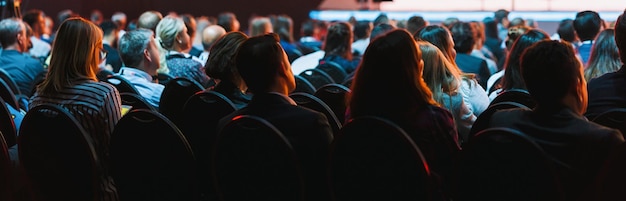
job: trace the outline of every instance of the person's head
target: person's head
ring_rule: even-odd
[[[281,41],[285,41],[289,43],[290,43],[294,42],[293,33],[293,21],[291,17],[287,15],[283,14],[282,15],[278,15],[273,18],[272,24],[273,32],[279,35]]]
[[[550,40],[549,35],[541,30],[539,29],[532,29],[519,36],[519,37],[514,43],[512,47],[510,52],[506,58],[505,63],[503,67],[505,71],[500,83],[501,88],[506,90],[511,89],[526,89],[521,74],[520,66],[521,58],[522,53],[530,46],[540,41]]]
[[[126,32],[120,39],[118,49],[122,60],[125,66],[140,69],[153,76],[157,75],[157,71],[160,66],[159,59],[160,57],[159,50],[154,41],[153,32],[148,29],[141,28],[135,30]]]
[[[450,62],[440,50],[440,49],[426,41],[417,41],[422,54],[422,59],[424,63],[423,78],[426,83],[429,87],[433,94],[433,99],[443,105],[443,93],[451,94],[457,91],[460,85],[461,76],[462,72]]]
[[[365,20],[360,20],[362,21],[357,21],[355,26],[354,29],[354,40],[365,39],[369,38],[371,34],[371,32],[373,28],[373,24],[369,21]]]
[[[395,29],[371,41],[363,56],[360,66],[357,68],[351,88],[351,93],[348,97],[348,101],[352,117],[364,115],[378,115],[392,119],[396,119],[404,113],[428,105],[432,105],[436,104],[432,98],[432,94],[428,87],[422,78],[423,65],[421,52],[411,34],[403,29]],[[395,97],[381,99],[378,97]]]
[[[266,17],[258,16],[259,17],[255,17],[250,21],[249,28],[249,32],[250,36],[257,36],[262,35],[273,32],[273,27],[270,18]]]
[[[215,43],[214,42],[224,35],[226,34],[226,32],[224,28],[218,25],[208,25],[203,31],[201,35],[201,40],[203,47],[204,51],[210,51],[211,46]]]
[[[379,24],[384,24],[382,23],[390,24],[391,22],[391,21],[387,15],[388,14],[382,13],[380,13],[373,21],[373,25],[375,26]]]
[[[623,63],[626,63],[626,9],[617,19],[614,26],[615,34],[615,41],[618,48],[619,49],[620,59]]]
[[[279,42],[279,36],[273,33],[252,37],[243,42],[240,46],[236,55],[235,64],[238,71],[248,88],[248,91],[254,94],[270,92],[278,92],[286,95],[295,89],[295,78],[291,70],[291,67],[286,54]]]
[[[486,39],[487,38],[493,38],[497,39],[499,37],[498,34],[498,29],[497,22],[491,17],[487,17],[483,19],[482,22],[484,26],[484,31]]]
[[[52,46],[52,51],[47,77],[40,86],[44,93],[54,93],[62,88],[70,85],[77,80],[87,79],[97,81],[96,73],[99,71],[99,64],[104,60],[103,55],[103,43],[102,45],[103,34],[98,26],[83,18],[79,17],[71,17],[63,22],[59,28]]]
[[[137,24],[137,28],[143,28],[153,30],[151,31],[156,32],[156,27],[160,21],[163,17],[161,13],[157,11],[151,10],[147,11],[146,11],[139,16]]]
[[[123,30],[126,28],[127,22],[127,17],[125,13],[121,12],[117,11],[119,12],[115,12],[111,17],[111,20],[116,23],[121,30]]]
[[[557,35],[558,33],[560,39],[569,42],[573,42],[577,40],[576,31],[574,30],[573,23],[574,19],[564,19],[560,21],[560,22],[557,29]]]
[[[444,20],[442,23],[441,21],[441,25],[449,29],[453,26],[452,25],[456,24],[456,23],[460,22],[460,19],[457,17],[449,17],[445,19]]]
[[[407,26],[406,28],[408,32],[414,35],[420,29],[428,25],[429,23],[421,16],[411,16],[407,21]]]
[[[28,51],[29,39],[28,34],[27,36],[26,30],[25,23],[23,23],[21,19],[17,18],[7,18],[0,21],[0,44],[5,50],[11,48],[9,49],[14,49],[20,52],[24,52]]]
[[[619,51],[616,44],[615,39],[615,33],[614,29],[605,29],[598,34],[593,45],[587,67],[584,72],[586,80],[588,81],[603,74],[616,71],[621,67],[622,63],[619,57]]]
[[[97,9],[95,9],[91,11],[90,16],[90,21],[95,24],[98,25],[104,20],[103,15],[101,11]]]
[[[569,43],[560,41],[548,40],[535,43],[531,46],[522,54],[521,63],[521,72],[524,81],[530,94],[537,104],[537,109],[545,109],[543,110],[557,109],[561,106],[566,106],[572,109],[576,113],[581,115],[586,111],[587,103],[587,93],[586,82],[583,76],[582,65],[579,60],[575,55],[575,51]]]
[[[372,31],[370,34],[370,41],[374,40],[375,38],[384,34],[388,32],[389,31],[394,30],[396,27],[390,24],[384,23],[383,24],[375,25],[377,26],[373,27]]]
[[[192,39],[195,37],[196,29],[197,26],[196,21],[193,15],[189,14],[184,14],[180,16],[182,18],[187,29],[187,33]]]
[[[427,41],[439,48],[444,54],[448,60],[452,62],[455,61],[456,53],[454,47],[455,45],[451,35],[447,28],[440,25],[429,25],[420,30],[418,34],[414,37],[417,40]]]
[[[107,38],[113,39],[117,38],[117,37],[119,30],[117,24],[112,21],[108,20],[103,20],[99,25],[100,28],[102,29],[104,37]],[[115,44],[110,44],[113,45]]]
[[[517,17],[510,20],[508,28],[509,27],[521,25],[527,26],[527,22],[524,18],[520,17]]]
[[[218,15],[218,20],[217,24],[223,27],[227,32],[234,31],[239,31],[240,25],[240,24],[235,14],[231,12],[223,12]]]
[[[161,20],[158,24],[156,28],[156,35],[158,40],[163,48],[167,50],[171,50],[181,52],[190,48],[191,46],[191,42],[190,37],[187,32],[187,29],[182,18],[175,15],[168,15]]]
[[[586,11],[582,11],[577,13],[575,18],[573,22],[573,26],[577,36],[582,41],[593,40],[601,30],[603,27],[604,23],[597,12],[588,10]]]
[[[231,82],[237,86],[245,85],[235,65],[235,56],[241,44],[248,39],[247,35],[241,32],[229,32],[217,40],[210,50],[211,53],[205,66],[205,73],[211,78],[219,80],[220,82],[225,81]]]
[[[508,27],[509,19],[508,21],[508,16],[510,12],[508,10],[502,9],[500,9],[494,12],[494,17],[495,21],[499,24],[501,24],[505,27]]]
[[[45,15],[43,11],[38,9],[30,9],[32,10],[28,10],[22,17],[22,20],[31,26],[35,35],[35,36],[39,36],[42,34],[45,27]]]
[[[485,29],[483,23],[478,21],[471,21],[470,24],[474,29],[475,30],[475,34],[474,36],[475,40],[475,44],[474,49],[476,49],[481,50],[484,45],[485,40],[486,42]]]
[[[523,25],[519,25],[517,26],[513,26],[509,28],[508,27],[507,37],[505,41],[505,45],[507,50],[510,50],[512,47],[514,43],[519,37],[520,36],[525,33],[529,30],[531,30],[531,28],[527,26]]]
[[[301,36],[305,37],[306,36],[313,37],[319,39],[319,31],[320,31],[318,26],[316,26],[316,20],[312,19],[306,19],[301,25]]]
[[[475,45],[476,41],[475,39],[476,31],[469,22],[460,22],[453,25],[450,30],[454,43],[454,48],[457,53],[461,53],[468,54],[472,51]]]
[[[348,60],[352,60],[352,51],[351,47],[353,39],[353,35],[352,28],[350,24],[346,22],[335,22],[328,27],[328,32],[326,36],[326,40],[324,42],[323,49],[326,55],[338,55]]]

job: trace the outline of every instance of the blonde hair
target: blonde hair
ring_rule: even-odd
[[[96,75],[99,69],[100,57],[100,53],[103,47],[102,38],[103,40],[103,33],[101,29],[90,21],[80,17],[72,17],[63,22],[59,28],[52,47],[50,65],[48,68],[47,78],[38,86],[40,93],[53,93],[60,90],[65,87],[73,85],[74,81],[87,79],[97,81]]]
[[[443,105],[443,93],[452,94],[458,91],[462,77],[462,72],[452,63],[451,63],[439,48],[427,41],[417,41],[419,47],[422,53],[422,59],[424,63],[423,78],[432,92],[433,94],[433,99],[440,104]]]
[[[266,17],[254,17],[250,22],[249,28],[250,32],[250,37],[252,37],[262,35],[273,32],[273,27],[270,18]]]
[[[179,17],[175,15],[168,15],[162,19],[158,24],[156,28],[156,35],[158,43],[161,47],[167,50],[173,50],[174,45],[177,37],[179,33],[183,31],[185,27],[184,21]]]

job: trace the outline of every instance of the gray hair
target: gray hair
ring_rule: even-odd
[[[25,28],[21,19],[17,18],[8,18],[1,21],[0,22],[0,44],[2,47],[6,47],[14,44],[18,41],[16,35],[23,32]]]
[[[161,20],[158,24],[156,28],[156,32],[157,40],[160,46],[168,50],[172,50],[173,47],[176,40],[177,35],[182,32],[185,26],[184,21],[180,17],[172,15],[168,15]]]
[[[148,29],[140,28],[135,30],[127,32],[121,37],[119,41],[118,48],[122,60],[125,66],[130,67],[136,67],[140,64],[143,59],[144,50],[149,46],[150,40],[153,40],[153,32]]]

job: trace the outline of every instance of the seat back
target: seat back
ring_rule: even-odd
[[[553,162],[541,147],[523,133],[515,129],[497,127],[483,130],[473,137],[461,152],[459,175],[458,195],[457,200],[546,200],[563,200],[562,189]]]
[[[14,94],[21,94],[21,92],[19,88],[14,79],[10,76],[8,72],[7,73],[4,69],[0,69],[0,79],[6,82],[6,83]]]
[[[12,196],[14,187],[16,183],[15,181],[14,168],[10,159],[7,145],[4,137],[0,131],[0,200],[13,200]]]
[[[338,64],[334,62],[330,61],[325,61],[321,63],[315,68],[321,70],[328,74],[332,79],[334,83],[341,83],[346,80],[344,79],[348,76],[347,75],[346,71]]]
[[[519,103],[529,108],[534,108],[536,104],[535,102],[530,95],[526,90],[518,89],[511,89],[504,91],[499,94],[491,101],[490,105],[492,105],[501,102],[514,102]]]
[[[612,200],[610,201],[626,200],[626,194],[624,194],[624,189],[626,189],[626,183],[623,181],[626,180],[626,172],[623,170],[626,169],[626,143],[622,143],[622,144],[615,148],[612,152],[607,158],[605,163],[602,166],[595,181],[592,186],[591,196],[593,197],[588,200],[594,199],[595,200]]]
[[[6,143],[9,148],[17,143],[17,132],[15,122],[11,113],[8,107],[12,107],[7,105],[1,97],[0,98],[0,132],[4,135],[5,143]]]
[[[343,123],[345,122],[345,115],[347,106],[346,99],[346,94],[350,93],[350,89],[340,84],[332,83],[323,86],[317,90],[314,94],[318,98],[326,103],[333,111],[340,122]]]
[[[198,165],[198,169],[204,171],[198,171],[201,192],[205,197],[216,198],[217,195],[212,182],[211,171],[211,158],[213,151],[215,141],[217,137],[217,126],[220,119],[235,111],[236,107],[233,102],[221,93],[213,91],[202,91],[191,96],[185,104],[182,111],[182,119],[180,128],[190,144],[195,154]]]
[[[519,108],[530,110],[527,106],[516,102],[504,101],[506,102],[501,102],[490,105],[485,111],[478,116],[472,127],[469,132],[468,136],[462,136],[463,143],[469,142],[468,141],[479,132],[483,130],[488,128],[492,115],[496,112],[500,110],[506,109]]]
[[[292,93],[301,92],[312,94],[314,93],[316,89],[314,85],[305,78],[299,75],[294,75],[296,84],[296,87]]]
[[[196,182],[196,164],[193,152],[187,141],[178,128],[164,116],[154,111],[143,109],[138,109],[131,111],[122,117],[116,125],[111,137],[110,146],[111,174],[116,183],[119,196],[121,200],[198,200],[199,196]]]
[[[170,81],[174,79],[175,78],[171,75],[166,73],[157,73],[157,78],[159,83],[163,85],[165,85]]]
[[[288,96],[295,101],[297,105],[301,106],[323,113],[327,117],[330,126],[333,132],[333,135],[337,135],[339,132],[343,124],[337,117],[334,112],[325,102],[311,94],[300,92],[296,92],[298,93],[293,93]]]
[[[286,137],[270,123],[259,117],[242,115],[234,118],[219,132],[215,147],[213,162],[213,174],[215,178],[215,185],[222,201],[255,200],[295,201],[304,199],[304,186],[300,166],[294,150]]]
[[[100,69],[96,75],[96,76],[99,81],[103,81],[106,82],[106,79],[110,76],[115,75],[115,72],[114,72],[110,70],[104,69]]]
[[[620,130],[623,135],[626,136],[626,108],[615,108],[602,113],[595,117],[592,121],[601,125],[602,125]]]
[[[330,149],[329,172],[331,191],[334,200],[430,200],[431,194],[432,182],[428,165],[420,150],[403,129],[391,121],[381,118],[372,116],[356,117],[349,121],[343,126],[339,135],[335,137]]]
[[[12,107],[16,109],[20,109],[21,108],[16,95],[13,91],[8,83],[2,79],[0,79],[0,98],[1,98]]]
[[[33,196],[37,199],[54,200],[94,200],[95,192],[98,187],[97,182],[98,160],[91,138],[76,119],[65,109],[57,105],[45,104],[36,106],[28,111],[24,117],[19,131],[18,144],[19,159],[33,192]]]
[[[103,81],[110,84],[114,85],[119,92],[122,93],[126,92],[140,95],[140,94],[136,88],[132,85],[132,83],[125,78],[120,75],[113,75],[109,76],[104,80]]]
[[[131,110],[138,109],[146,109],[159,112],[158,111],[154,106],[149,103],[141,96],[137,94],[126,92],[122,92],[124,93],[120,93],[121,100],[123,105],[127,105],[132,106]]]
[[[310,69],[307,69],[298,74],[307,80],[314,86],[316,90],[327,84],[334,83],[332,77],[325,72],[319,69],[314,68]]]
[[[184,105],[191,96],[198,92],[204,90],[201,84],[191,79],[184,77],[178,77],[168,82],[164,89],[160,98],[159,108],[159,112],[169,119],[177,125],[180,125],[180,119],[182,110]]]

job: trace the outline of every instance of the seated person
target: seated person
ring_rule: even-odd
[[[522,55],[521,62],[521,71],[523,79],[530,94],[536,103],[536,107],[532,110],[515,109],[503,110],[494,113],[490,122],[490,127],[507,127],[519,130],[535,141],[554,160],[562,182],[565,200],[576,200],[592,182],[606,158],[613,149],[625,141],[619,130],[602,126],[588,121],[583,115],[587,107],[587,90],[582,65],[575,55],[575,51],[569,43],[565,42],[544,40],[531,45]]]
[[[307,187],[306,191],[311,192],[311,200],[329,200],[331,196],[323,192],[328,192],[328,184],[325,170],[329,146],[333,138],[331,129],[327,119],[324,114],[297,105],[288,95],[295,87],[295,80],[286,53],[280,45],[278,36],[274,33],[249,38],[241,44],[235,59],[236,67],[247,86],[249,92],[254,95],[247,106],[226,116],[219,121],[218,130],[220,130],[237,115],[253,115],[263,118],[275,126],[287,139],[292,145],[301,164],[304,179]]]
[[[141,28],[136,30],[130,31],[125,34],[120,38],[119,45],[119,52],[125,65],[121,68],[118,74],[130,81],[144,99],[153,106],[158,109],[161,95],[164,89],[164,85],[158,83],[157,76],[157,70],[160,66],[159,57],[159,51],[157,47],[151,30]]]

